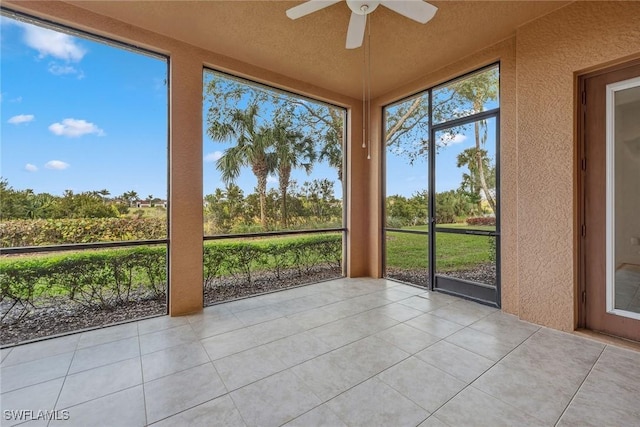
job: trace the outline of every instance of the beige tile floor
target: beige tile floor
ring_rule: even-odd
[[[485,306],[385,280],[341,279],[213,306],[196,315],[177,318],[159,317],[2,350],[0,374],[2,425],[15,425],[15,410],[58,410],[57,416],[69,420],[29,421],[24,426],[354,426],[640,426],[640,353],[530,324]]]

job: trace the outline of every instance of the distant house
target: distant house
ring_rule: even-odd
[[[153,200],[137,200],[134,202],[136,208],[141,208],[160,207],[167,208],[167,200],[155,199]]]

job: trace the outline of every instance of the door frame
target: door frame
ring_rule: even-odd
[[[388,232],[401,232],[411,234],[418,234],[427,236],[428,241],[427,248],[428,271],[429,285],[424,289],[440,292],[501,309],[501,198],[500,175],[501,153],[500,149],[501,127],[500,121],[501,101],[501,61],[496,61],[401,98],[382,107],[380,129],[381,135],[385,135],[385,109],[389,107],[423,94],[427,94],[429,103],[428,124],[429,141],[427,159],[428,217],[428,229],[427,233],[392,228],[386,226],[386,198],[387,194],[386,185],[387,172],[386,161],[386,143],[382,140],[381,159],[381,178],[382,200],[380,207],[382,222],[379,235],[381,239],[381,257],[382,277],[388,278],[386,274],[386,259],[387,249],[386,238]],[[435,172],[436,168],[435,145],[435,135],[437,131],[486,119],[496,119],[495,135],[496,151],[496,231],[477,233],[473,232],[457,234],[468,234],[474,236],[487,236],[495,238],[496,263],[496,281],[495,286],[488,285],[459,278],[437,277],[435,270],[436,260],[436,248],[435,237],[437,229],[435,219],[435,185],[436,179]],[[438,88],[471,75],[496,67],[498,71],[499,86],[498,107],[463,117],[436,124],[433,123],[433,91]],[[440,286],[435,285],[439,278]],[[409,283],[415,286],[423,286]]]
[[[579,330],[587,328],[586,279],[586,268],[587,256],[585,244],[586,240],[586,200],[585,196],[586,188],[585,182],[586,170],[586,80],[601,75],[621,70],[628,67],[640,65],[640,58],[624,58],[612,64],[606,65],[599,69],[582,74],[576,75],[576,129],[577,133],[576,144],[576,153],[574,165],[574,175],[576,179],[576,187],[575,199],[577,203],[575,211],[575,241],[577,249],[575,259],[575,264],[578,270],[575,300],[576,326]]]
[[[500,185],[500,107],[469,116],[437,124],[431,124],[429,130],[429,191],[429,268],[430,290],[465,298],[484,304],[500,308],[501,302],[500,260],[501,256],[500,241],[501,230],[500,225],[500,208],[501,204]],[[435,142],[437,132],[451,128],[489,119],[495,119],[496,183],[496,209],[494,213],[496,221],[495,231],[483,232],[465,231],[464,233],[447,230],[446,227],[438,228],[436,221],[436,209],[437,155],[432,153],[437,153]],[[495,238],[496,260],[496,282],[494,286],[454,277],[450,277],[438,274],[436,270],[437,262],[437,250],[436,237],[437,233],[444,233],[463,234],[471,236],[487,236]],[[432,91],[429,92],[431,106],[433,102]]]

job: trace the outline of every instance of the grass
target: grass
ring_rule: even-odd
[[[490,240],[496,237],[479,236],[436,232],[435,240],[436,244],[436,270],[441,272],[446,271],[455,271],[469,269],[480,264],[492,262]],[[428,235],[409,234],[397,232],[387,232],[386,243],[386,266],[391,267],[409,269],[428,269]],[[496,227],[486,226],[480,226],[470,227],[465,224],[446,224],[442,228],[485,230],[494,230]],[[414,230],[427,231],[428,226],[419,226],[415,227],[407,227],[407,230]]]
[[[130,208],[128,213],[124,216],[131,217],[155,218],[166,219],[168,212],[164,207],[158,206],[159,207],[143,208]]]
[[[326,236],[337,235],[338,231],[333,233],[320,233],[305,235],[288,235],[268,237],[235,238],[231,238],[215,240],[209,240],[204,242],[204,245],[214,245],[218,242],[226,242],[224,243],[234,242],[253,243],[259,246],[264,246],[273,243],[286,244],[295,242],[301,239],[309,238],[315,236],[322,237]]]

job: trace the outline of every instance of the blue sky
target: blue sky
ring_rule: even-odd
[[[1,25],[1,169],[0,174],[13,187],[60,195],[66,188],[76,192],[107,189],[115,196],[134,189],[142,197],[152,194],[165,199],[167,190],[167,89],[165,84],[167,66],[164,60],[38,27],[2,17]]]
[[[442,131],[436,133],[437,143],[440,147],[437,152],[436,161],[436,192],[458,189],[462,180],[462,173],[469,173],[466,167],[458,168],[456,164],[458,155],[467,148],[475,147],[475,138],[472,124],[461,128],[454,135]],[[411,165],[405,156],[394,154],[392,150],[387,150],[387,168],[386,187],[387,195],[397,195],[409,196],[428,189],[428,170],[426,158],[418,160]],[[485,147],[491,159],[495,159],[495,119],[487,120],[488,128],[488,135]]]
[[[115,196],[134,189],[142,199],[149,195],[161,198],[167,197],[167,63],[163,58],[150,56],[2,17],[0,21],[1,38],[0,115],[1,156],[0,175],[16,189],[27,189],[59,195],[69,188],[75,192],[107,189]],[[409,196],[428,187],[426,161],[417,161],[410,167],[406,158],[387,153],[387,193]],[[465,171],[455,166],[457,153],[473,145],[470,132],[449,139],[447,147],[438,151],[438,192],[457,188]],[[203,123],[203,150],[204,194],[212,193],[216,188],[224,186],[214,164],[231,142],[214,142],[206,136],[206,119]],[[300,186],[305,181],[327,178],[335,182],[334,190],[338,198],[342,194],[336,171],[325,163],[317,163],[310,177],[300,170],[291,173]],[[245,167],[237,183],[247,194],[254,191],[256,180],[250,170]],[[268,188],[277,188],[277,178],[273,176],[268,179]],[[358,155],[366,156],[366,150],[362,150]],[[491,148],[489,156],[496,157]],[[494,134],[490,129],[490,141]]]

